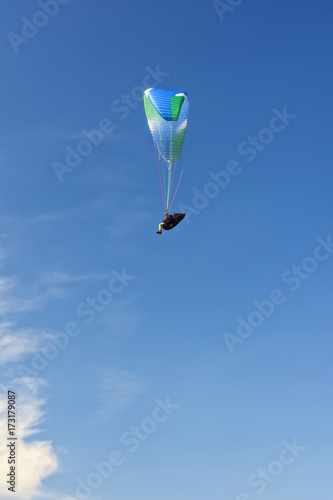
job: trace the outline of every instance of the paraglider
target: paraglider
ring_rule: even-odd
[[[165,212],[166,220],[165,218],[161,224],[159,224],[159,229],[156,234],[162,234],[162,228],[165,230],[169,230],[176,226],[185,216],[187,214],[183,213],[176,213],[172,215]]]
[[[163,89],[152,88],[145,91],[143,97],[145,111],[149,127],[153,138],[164,204],[165,218],[159,226],[158,234],[162,234],[162,229],[169,230],[176,226],[185,216],[185,214],[174,213],[172,216],[169,212],[176,196],[179,187],[183,172],[179,172],[177,167],[180,157],[184,140],[187,124],[189,104],[188,98],[186,93]]]

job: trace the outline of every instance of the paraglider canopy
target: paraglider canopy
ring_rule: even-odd
[[[143,97],[146,116],[153,139],[156,151],[156,155],[159,171],[164,203],[164,207],[167,212],[170,209],[178,190],[182,174],[178,172],[178,184],[175,180],[176,165],[180,158],[186,130],[189,104],[187,94],[184,92],[162,89],[152,88],[146,90]]]

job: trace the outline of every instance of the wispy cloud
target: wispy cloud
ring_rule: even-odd
[[[0,314],[7,315],[22,313],[41,309],[43,307],[52,300],[63,300],[71,297],[73,293],[69,286],[79,282],[97,281],[106,279],[110,276],[107,274],[90,273],[85,275],[77,275],[69,274],[63,271],[51,271],[53,272],[43,274],[36,280],[34,284],[29,286],[20,284],[16,277],[0,277]]]
[[[68,291],[62,287],[50,284],[47,286],[41,281],[37,282],[32,286],[25,286],[18,283],[16,277],[2,277],[0,280],[0,314],[5,315],[21,313],[40,309],[49,301],[52,299],[64,299],[70,296]]]
[[[2,322],[0,325],[0,365],[10,362],[15,362],[23,358],[25,355],[41,351],[46,341],[49,341],[53,334],[42,332],[32,328],[21,329],[16,327],[15,323],[7,322]]]
[[[13,277],[0,277],[0,293],[6,292],[12,288],[14,287],[15,281]]]
[[[123,411],[128,405],[132,403],[143,390],[144,386],[144,382],[137,376],[127,371],[116,369],[102,369],[98,371],[99,380],[97,396],[99,400],[99,408],[90,420],[92,423],[97,424],[104,422],[110,419],[115,415]]]
[[[44,383],[40,380],[33,378],[26,378],[18,380],[12,380],[11,385],[19,396],[16,407],[20,417],[17,422],[17,439],[16,443],[17,455],[16,469],[19,475],[19,481],[17,481],[16,495],[7,490],[7,485],[6,481],[0,481],[0,493],[1,499],[13,498],[13,496],[19,500],[31,500],[36,496],[43,498],[49,497],[42,490],[42,483],[43,479],[56,472],[60,466],[51,441],[33,440],[25,441],[28,437],[36,434],[40,432],[38,426],[43,422],[44,412],[42,408],[46,401],[38,395],[40,388]],[[4,478],[8,472],[7,453],[7,448],[3,445],[0,449],[0,477]],[[2,429],[2,437],[1,441],[4,442],[5,438],[4,431],[7,427],[7,409],[5,404],[0,405],[0,429]],[[0,385],[0,400],[4,403],[7,399],[7,389]]]

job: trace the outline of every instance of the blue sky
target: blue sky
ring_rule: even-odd
[[[0,337],[1,429],[7,426],[6,390],[17,391],[18,461],[17,499],[166,500],[254,500],[259,496],[264,500],[328,498],[332,439],[331,420],[332,281],[333,261],[331,126],[332,104],[332,4],[282,0],[266,2],[231,1],[91,2],[44,0],[7,3],[1,17],[2,96],[0,194]],[[188,92],[190,112],[182,160],[184,175],[173,209],[188,212],[183,223],[161,237],[154,234],[164,212],[153,146],[140,95],[148,85]],[[8,472],[7,451],[0,448],[1,498],[12,498],[2,477]]]

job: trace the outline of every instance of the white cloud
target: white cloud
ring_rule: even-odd
[[[14,362],[20,360],[27,354],[34,353],[40,351],[45,341],[53,337],[51,334],[39,331],[31,328],[23,329],[16,328],[15,324],[10,322],[0,322],[0,365],[9,362]]]
[[[69,298],[72,296],[69,285],[81,282],[105,280],[111,276],[107,273],[91,273],[84,275],[72,275],[62,271],[51,271],[53,272],[43,274],[37,279],[33,285],[26,286],[19,283],[15,277],[0,277],[0,314],[13,314],[41,309],[44,306],[51,300],[61,300]]]
[[[18,285],[16,279],[13,277],[0,277],[0,314],[5,315],[3,314],[17,313],[39,309],[43,304],[47,295],[50,295],[56,293],[50,290],[46,293],[38,294],[31,286],[28,290],[23,287]]]
[[[71,295],[66,288],[59,286],[60,283],[65,284],[64,277],[62,277],[62,281],[58,278],[52,282],[50,280],[45,282],[43,278],[38,280],[32,285],[26,286],[18,283],[15,277],[0,278],[0,314],[3,315],[14,314],[36,310],[40,309],[53,299],[60,300],[69,298]]]
[[[0,277],[0,293],[5,292],[6,292],[9,290],[14,287],[15,282],[14,278],[10,277],[4,278],[5,277]]]
[[[130,404],[135,400],[138,395],[142,393],[144,385],[144,382],[137,376],[127,371],[116,369],[102,369],[97,372],[100,379],[98,386],[97,396],[99,400],[99,408],[95,414],[91,417],[90,421],[95,424],[98,424],[106,421],[110,419],[115,415],[121,412]]]
[[[16,500],[32,500],[36,495],[44,499],[49,496],[42,491],[42,483],[43,479],[56,472],[60,466],[56,455],[53,450],[53,446],[51,441],[34,440],[25,441],[27,437],[40,432],[36,427],[42,423],[44,412],[42,408],[45,403],[43,398],[38,397],[38,393],[43,382],[34,378],[26,378],[18,380],[11,381],[11,387],[16,389],[17,397],[16,411],[18,415],[17,421],[16,464],[17,477],[18,477],[15,494],[7,490],[7,485],[5,481],[0,481],[0,495],[2,500],[15,497]],[[8,454],[6,449],[3,445],[0,449],[0,477],[5,477],[8,472]],[[0,406],[0,427],[2,435],[1,443],[7,438],[5,431],[7,427],[7,408],[5,403]],[[3,403],[7,398],[7,388],[0,386],[0,398]]]
[[[21,313],[40,309],[52,298],[59,299],[63,299],[69,297],[68,293],[58,287],[52,287],[47,290],[47,292],[37,295],[31,298],[25,297],[9,296],[5,297],[1,297],[1,289],[0,292],[0,314],[4,315]]]
[[[0,314],[4,315],[14,313],[19,313],[34,310],[41,308],[44,301],[44,296],[39,296],[41,297],[37,297],[30,299],[26,298],[22,298],[10,297],[0,300]]]
[[[0,277],[0,314],[5,315],[3,314],[18,313],[39,309],[45,301],[45,293],[41,294],[36,294],[36,291],[32,288],[25,290],[18,286],[16,279],[13,277]]]

